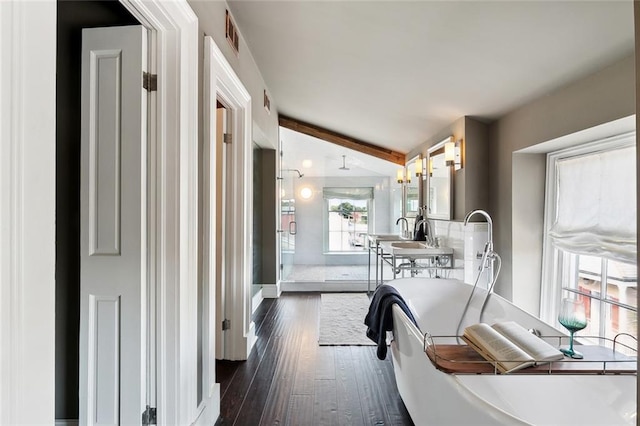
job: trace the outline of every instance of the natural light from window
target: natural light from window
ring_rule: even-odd
[[[326,248],[328,252],[359,252],[365,250],[367,234],[370,233],[370,217],[373,195],[373,188],[323,188],[326,210]]]
[[[546,209],[547,225],[546,248],[548,255],[545,267],[547,280],[547,294],[556,296],[544,299],[542,311],[552,313],[546,320],[553,324],[560,298],[568,297],[578,299],[585,305],[588,322],[587,328],[581,331],[577,337],[595,336],[591,342],[610,347],[614,338],[620,334],[619,342],[635,347],[637,343],[624,335],[637,336],[637,285],[635,132],[549,154],[547,165],[547,202]]]

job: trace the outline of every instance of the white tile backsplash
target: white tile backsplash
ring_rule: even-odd
[[[429,220],[435,237],[440,237],[442,247],[451,247],[454,251],[454,269],[448,272],[448,277],[463,280],[469,283],[475,282],[481,261],[477,256],[478,253],[482,254],[486,242],[488,238],[487,231],[488,225],[484,223],[469,222],[465,228],[463,222],[455,221]],[[486,288],[488,284],[488,274],[485,270],[479,284]]]

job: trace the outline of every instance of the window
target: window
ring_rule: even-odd
[[[562,282],[563,296],[570,294],[584,302],[589,323],[586,329],[581,334],[589,336],[600,336],[612,339],[619,333],[627,333],[637,337],[637,265],[610,260],[602,257],[583,255],[561,251],[561,271],[566,277]]]
[[[546,223],[544,266],[546,282],[543,286],[541,312],[544,320],[555,325],[560,299],[564,297],[578,298],[586,305],[588,328],[579,333],[585,336],[597,336],[612,339],[619,333],[627,333],[637,337],[636,191],[635,132],[549,154],[547,162]],[[629,345],[629,339],[621,342]]]
[[[325,247],[328,252],[342,252],[363,251],[366,247],[366,237],[370,230],[370,219],[372,211],[373,188],[323,188],[323,194],[326,208]]]

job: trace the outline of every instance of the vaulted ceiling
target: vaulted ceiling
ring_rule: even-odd
[[[633,1],[262,1],[230,0],[229,6],[267,84],[280,113],[372,144],[406,153],[458,118],[465,115],[491,121],[525,103],[634,53]]]

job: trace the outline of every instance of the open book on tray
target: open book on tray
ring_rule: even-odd
[[[531,366],[563,359],[563,354],[556,348],[527,330],[516,322],[509,321],[497,323],[492,326],[484,323],[475,324],[465,328],[462,338],[482,356],[489,361],[494,362],[500,372],[507,373]]]

